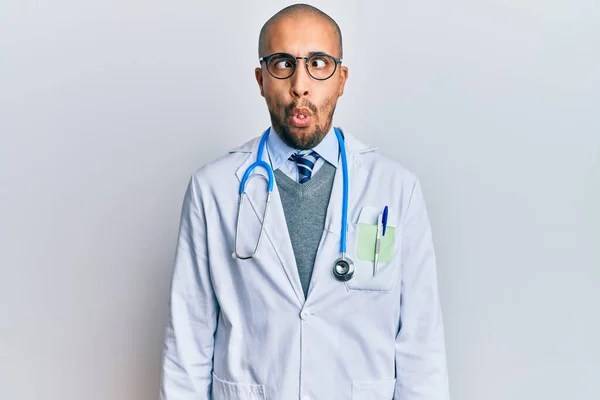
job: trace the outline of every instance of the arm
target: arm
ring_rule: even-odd
[[[436,263],[431,231],[424,199],[419,181],[415,180],[403,224],[402,249],[401,315],[400,328],[396,338],[396,370],[397,380],[394,400],[449,400],[449,394],[443,324],[437,285]]]
[[[172,278],[168,317],[163,355],[160,395],[161,400],[207,400],[211,398],[214,336],[219,311],[217,302],[214,294],[208,266],[206,236],[206,223],[203,209],[198,205],[197,184],[192,176],[187,188],[183,203]]]

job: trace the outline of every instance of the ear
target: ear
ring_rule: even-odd
[[[338,96],[340,97],[343,95],[346,81],[347,81],[348,75],[348,68],[345,66],[341,66],[340,73],[340,83],[339,92]]]
[[[262,68],[258,67],[256,68],[255,69],[255,77],[260,89],[260,93],[263,98],[264,96],[263,83]]]

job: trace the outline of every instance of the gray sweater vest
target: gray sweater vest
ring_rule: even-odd
[[[319,244],[324,231],[325,220],[336,169],[326,161],[315,173],[308,182],[301,184],[290,178],[279,170],[274,171],[281,199],[293,249],[303,290],[306,298],[313,270]]]

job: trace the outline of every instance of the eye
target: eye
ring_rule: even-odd
[[[323,57],[315,57],[310,60],[310,67],[312,68],[319,69],[323,69],[328,67],[329,61],[327,58]]]
[[[275,63],[275,67],[279,69],[291,68],[291,64],[289,61],[285,60],[282,61],[278,61],[280,62]]]
[[[287,58],[277,58],[273,60],[272,59],[271,63],[274,68],[280,70],[289,69],[293,68],[293,62]]]

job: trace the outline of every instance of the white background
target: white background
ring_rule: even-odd
[[[157,398],[164,323],[179,213],[187,179],[195,169],[268,127],[268,112],[254,79],[259,29],[267,18],[289,3],[281,1],[46,1],[2,0],[0,10],[0,398],[15,400],[144,400]],[[600,249],[600,3],[596,0],[338,1],[314,2],[338,21],[344,34],[345,62],[350,71],[345,95],[338,104],[335,123],[404,163],[420,177],[428,203],[436,246],[447,339],[452,398],[456,400],[595,400],[600,398]]]

